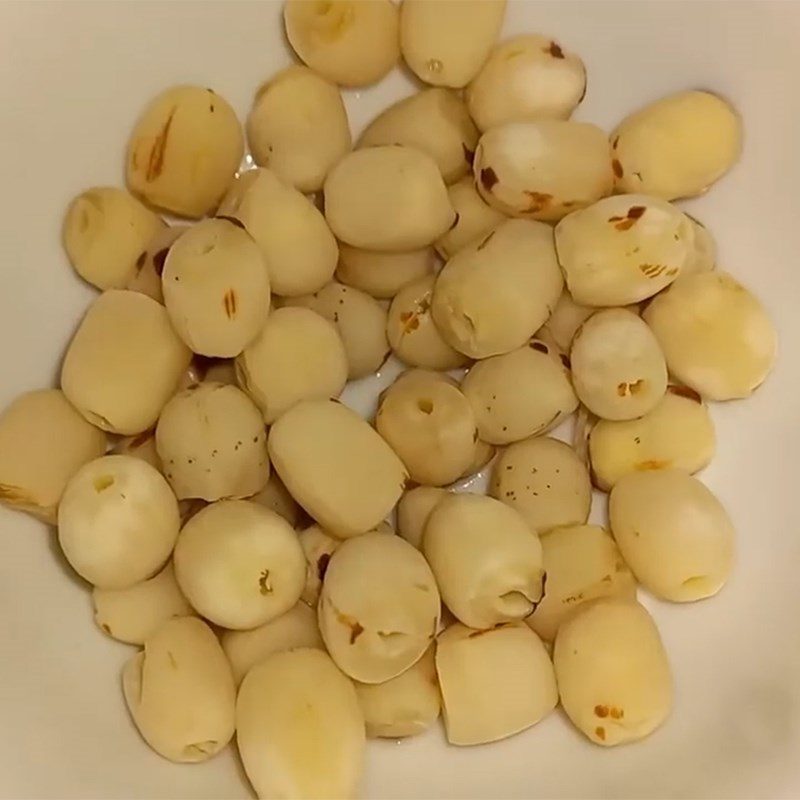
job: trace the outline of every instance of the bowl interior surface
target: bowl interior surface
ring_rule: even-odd
[[[558,712],[525,733],[493,746],[449,749],[439,727],[412,741],[370,743],[364,798],[733,798],[800,797],[800,629],[794,617],[800,605],[800,538],[796,529],[797,455],[800,450],[800,361],[792,347],[800,344],[799,197],[800,98],[789,78],[800,73],[800,4],[773,2],[536,2],[509,0],[504,35],[540,31],[583,56],[588,70],[588,95],[575,116],[609,128],[637,106],[677,89],[708,88],[731,98],[744,117],[746,140],[742,161],[706,196],[682,205],[709,226],[719,243],[720,263],[763,299],[779,330],[782,355],[772,376],[752,400],[713,406],[718,436],[718,455],[701,477],[724,501],[738,529],[738,566],[728,586],[712,601],[680,607],[643,598],[656,617],[671,659],[676,686],[675,710],[665,727],[643,743],[607,752],[584,741]],[[0,407],[25,390],[53,384],[65,345],[94,292],[75,277],[60,246],[60,224],[68,199],[90,184],[120,184],[124,144],[137,113],[151,96],[169,84],[188,82],[211,86],[231,101],[243,119],[258,84],[292,59],[283,41],[279,2],[12,2],[0,3],[0,60],[2,212],[0,318]],[[93,624],[88,590],[65,566],[52,533],[28,517],[0,510],[0,796],[8,798],[245,798],[251,796],[231,751],[201,765],[173,766],[148,750],[128,719],[120,689],[120,667],[133,651],[102,636]],[[398,69],[378,86],[346,95],[354,132],[389,103],[412,91],[412,83]],[[347,401],[365,411],[393,372],[348,389]]]

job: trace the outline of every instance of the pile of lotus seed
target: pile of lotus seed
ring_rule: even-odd
[[[636,597],[638,586],[665,601],[690,602],[713,596],[726,582],[734,560],[734,529],[721,503],[693,474],[708,464],[716,447],[707,402],[747,397],[764,381],[776,356],[776,334],[760,302],[732,276],[716,268],[713,236],[672,202],[703,193],[737,161],[741,147],[741,119],[727,101],[708,91],[682,91],[644,106],[608,133],[569,117],[585,95],[587,74],[581,59],[545,35],[520,35],[498,43],[505,8],[502,0],[287,0],[283,16],[288,40],[299,59],[258,88],[244,131],[231,106],[210,88],[171,87],[147,104],[130,135],[125,188],[91,188],[73,199],[64,219],[63,242],[76,273],[99,289],[68,346],[58,388],[33,391],[16,399],[0,417],[0,500],[53,524],[68,564],[91,585],[97,624],[112,638],[141,647],[124,666],[122,689],[134,725],[157,754],[177,762],[203,762],[235,740],[248,777],[260,798],[345,798],[357,794],[367,737],[407,737],[428,729],[441,714],[449,743],[470,746],[502,739],[534,725],[560,706],[590,741],[607,747],[642,739],[663,723],[673,702],[670,669],[656,626]],[[353,143],[341,91],[381,80],[402,59],[419,80],[415,93],[384,110]],[[391,354],[407,368],[380,395],[374,420],[366,420],[337,400],[347,382],[375,374]],[[588,524],[593,486],[609,495],[609,528]],[[490,470],[488,495],[452,490],[485,467]],[[570,443],[545,435],[577,411]]]

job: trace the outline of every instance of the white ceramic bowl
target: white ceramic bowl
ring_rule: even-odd
[[[708,87],[731,98],[744,116],[747,143],[741,163],[705,197],[685,205],[711,227],[720,244],[720,262],[763,298],[781,333],[782,356],[773,375],[751,401],[714,406],[720,450],[703,477],[726,504],[738,528],[738,565],[730,584],[712,601],[680,607],[649,601],[671,656],[677,688],[675,709],[667,724],[645,742],[611,751],[595,747],[574,732],[560,712],[523,734],[484,748],[447,748],[439,728],[413,741],[370,743],[364,798],[795,798],[800,796],[800,538],[796,518],[800,424],[800,358],[792,348],[800,344],[800,200],[800,96],[793,81],[800,72],[800,4],[775,2],[531,2],[510,0],[504,34],[533,31],[550,34],[581,55],[589,68],[588,94],[576,117],[609,127],[644,102],[680,88]],[[3,233],[0,239],[0,407],[21,391],[51,384],[68,338],[94,292],[75,278],[59,245],[61,217],[69,197],[88,185],[121,182],[124,143],[137,113],[148,98],[169,83],[192,82],[215,87],[245,115],[257,84],[289,61],[276,2],[151,2],[140,1],[5,2],[0,3],[0,180]],[[1,510],[0,520],[0,796],[7,798],[242,798],[251,796],[230,751],[202,765],[174,766],[149,751],[129,721],[121,695],[119,669],[131,650],[102,636],[92,623],[88,590],[63,566],[53,535],[28,517]],[[378,86],[346,97],[355,130],[392,100],[410,92],[409,82],[398,70]],[[351,390],[350,399],[363,408],[374,388]]]

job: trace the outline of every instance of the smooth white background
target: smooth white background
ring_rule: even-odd
[[[780,331],[782,355],[774,374],[752,400],[713,408],[719,436],[718,456],[703,477],[727,505],[739,531],[739,564],[730,585],[713,601],[682,608],[650,602],[671,655],[677,688],[675,711],[664,729],[642,744],[607,752],[584,742],[557,712],[529,732],[495,746],[469,749],[446,748],[440,729],[412,742],[370,744],[365,798],[797,798],[800,794],[800,532],[797,520],[800,437],[800,273],[797,262],[800,251],[800,94],[800,5],[788,2],[533,2],[510,0],[505,33],[533,31],[552,35],[586,59],[589,93],[577,116],[609,127],[638,105],[674,90],[702,86],[730,96],[744,116],[747,140],[742,162],[706,197],[686,205],[712,229],[719,242],[721,264],[762,296]],[[151,95],[170,83],[191,82],[214,87],[245,116],[257,84],[291,59],[283,44],[277,2],[139,2],[0,2],[0,406],[22,391],[52,383],[66,341],[93,293],[74,277],[58,244],[61,215],[69,197],[88,185],[120,182],[124,142],[138,111]],[[174,766],[149,752],[127,720],[119,685],[119,667],[132,650],[102,637],[92,624],[88,592],[63,568],[48,530],[24,517],[0,510],[0,796],[7,798],[236,798],[249,796],[230,753],[203,765]],[[376,88],[346,98],[355,130],[386,104],[411,90],[398,71]]]

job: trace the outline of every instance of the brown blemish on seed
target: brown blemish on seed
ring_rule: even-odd
[[[351,627],[351,631],[349,643],[354,644],[359,636],[365,631],[363,627],[360,623],[356,622]]]
[[[105,623],[104,622],[101,626],[102,630],[109,635],[111,635],[111,630],[110,626]]]
[[[594,713],[597,717],[602,718],[606,718],[609,714],[609,710],[608,706],[602,705],[596,705],[594,708]]]
[[[664,468],[669,467],[671,462],[668,460],[651,459],[639,462],[635,466],[636,471],[648,471],[664,469]]]
[[[639,265],[639,270],[648,278],[652,279],[660,277],[665,271],[667,269],[665,265],[644,263]]]
[[[689,399],[701,405],[702,401],[700,394],[690,387],[682,385],[670,385],[666,388],[669,393]]]
[[[267,595],[272,593],[273,588],[269,580],[270,571],[266,569],[261,572],[258,583],[259,583],[259,590],[262,595]]]
[[[160,176],[163,170],[166,146],[167,141],[170,129],[177,107],[173,107],[167,118],[161,131],[155,139],[149,156],[147,168],[145,175],[146,182],[151,182]]]
[[[526,191],[522,192],[529,198],[529,205],[524,211],[527,213],[537,213],[541,211],[549,205],[553,198],[553,194],[542,193],[531,191]]]
[[[624,710],[616,707],[611,707],[610,711],[610,715],[612,719],[618,720],[624,718]]]
[[[600,741],[605,741],[606,736],[605,733],[605,728],[599,725],[595,730],[595,734]]]
[[[162,275],[166,259],[169,252],[169,247],[166,247],[156,253],[153,257],[154,272],[160,277]]]
[[[632,382],[622,382],[617,385],[617,392],[618,396],[623,397],[630,395],[635,395],[641,392],[644,388],[644,383],[643,379],[639,379]]]
[[[563,51],[559,45],[552,40],[547,51],[553,57],[559,59],[564,59]]]
[[[403,325],[403,333],[406,334],[414,331],[418,329],[420,324],[418,316],[416,313],[409,311],[405,311],[400,314],[400,320]]]
[[[625,217],[615,216],[610,217],[608,221],[613,224],[616,230],[622,231],[630,229],[644,214],[646,210],[646,206],[632,206],[628,211]]]
[[[617,179],[621,179],[624,174],[622,166],[618,159],[612,159],[612,169],[614,174]]]
[[[229,319],[233,319],[236,315],[237,311],[237,300],[235,291],[231,288],[226,293],[223,298],[223,305],[226,315]]]
[[[620,137],[616,136],[613,141],[612,144],[612,149],[616,150],[619,142]]]
[[[487,191],[491,191],[492,189],[499,181],[497,174],[490,166],[480,171],[480,182]]]

